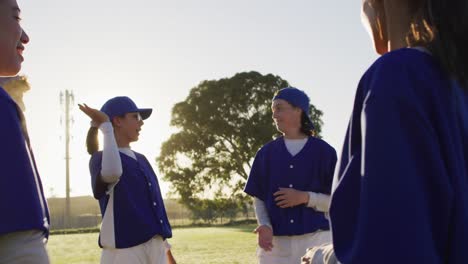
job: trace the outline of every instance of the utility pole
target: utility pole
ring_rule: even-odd
[[[73,121],[70,114],[71,112],[71,108],[74,103],[74,96],[72,91],[66,90],[65,89],[65,93],[60,92],[60,103],[64,109],[65,129],[65,150],[66,172],[66,193],[65,216],[64,223],[66,228],[69,228],[71,226],[70,203],[70,178],[69,172],[70,152],[69,154],[70,146],[69,148],[70,142],[70,126]]]

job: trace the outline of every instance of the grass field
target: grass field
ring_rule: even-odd
[[[178,264],[212,264],[216,263],[245,264],[251,264],[256,263],[255,253],[256,245],[256,236],[252,232],[254,225],[244,225],[232,227],[207,227],[177,228],[173,230],[173,238],[169,240],[173,247],[172,252],[176,259]],[[48,251],[52,264],[76,264],[99,263],[100,255],[101,251],[97,244],[98,233],[91,233],[88,234],[54,235],[50,237],[48,245]]]

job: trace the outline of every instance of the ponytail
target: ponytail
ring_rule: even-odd
[[[310,121],[307,117],[303,111],[301,114],[301,124],[300,131],[306,135],[309,136],[314,136],[313,126]]]
[[[98,133],[98,128],[94,127],[90,127],[88,131],[86,140],[87,152],[91,155],[92,155],[99,150]]]

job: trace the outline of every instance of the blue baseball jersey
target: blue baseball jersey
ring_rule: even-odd
[[[49,214],[47,206],[47,202],[44,196],[42,184],[37,169],[32,151],[23,133],[21,126],[21,121],[19,110],[16,104],[3,88],[0,87],[0,118],[2,125],[0,132],[0,137],[2,141],[2,150],[0,153],[0,212],[2,212],[0,227],[0,235],[12,232],[30,230],[36,229],[44,231],[46,237],[48,236],[49,224]]]
[[[320,229],[325,230],[329,230],[329,222],[325,217],[323,212],[319,212],[305,205],[300,205],[289,208],[281,208],[277,206],[273,195],[280,187],[287,188],[293,188],[302,191],[314,192],[326,194],[330,194],[332,183],[334,170],[337,158],[335,150],[323,140],[313,137],[309,137],[306,143],[299,153],[293,156],[287,151],[283,136],[276,139],[263,146],[257,153],[252,166],[244,191],[248,194],[264,201],[272,225],[274,236],[282,236],[301,235],[314,232]]]
[[[164,239],[172,237],[171,227],[167,217],[157,178],[150,164],[144,155],[135,152],[137,160],[122,153],[120,155],[123,172],[118,182],[113,189],[113,217],[115,244],[115,248],[126,248],[135,246],[143,243],[149,240],[156,235],[160,235]],[[92,181],[92,185],[94,197],[99,200],[101,212],[104,218],[106,212],[107,204],[109,201],[109,196],[106,192],[108,188],[108,184],[103,182],[100,175],[102,159],[102,152],[97,152],[91,156],[90,165],[90,169]],[[100,237],[99,244],[102,247]]]
[[[336,176],[337,187],[332,196],[330,213],[334,247],[337,257],[341,262],[365,264],[370,263],[467,263],[468,256],[468,94],[446,75],[432,56],[421,51],[405,48],[388,53],[379,58],[362,77],[357,90],[354,106]]]

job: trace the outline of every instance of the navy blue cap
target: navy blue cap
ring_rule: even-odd
[[[309,106],[310,102],[309,98],[303,91],[298,89],[294,87],[289,87],[281,89],[274,95],[273,100],[280,99],[281,99],[286,101],[295,107],[299,107],[304,113],[309,121],[310,125],[310,129],[314,129],[314,127],[309,115]]]
[[[127,113],[139,112],[143,120],[147,119],[152,113],[152,108],[138,108],[134,102],[128,97],[124,96],[118,96],[110,99],[102,106],[101,111],[108,115],[109,119],[111,120],[115,117],[124,115]]]

